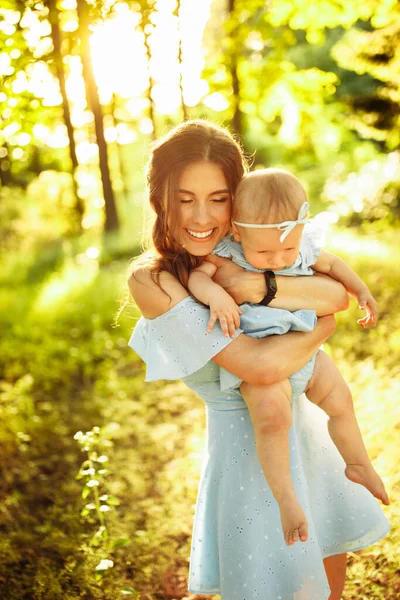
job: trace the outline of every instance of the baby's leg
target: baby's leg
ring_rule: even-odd
[[[345,473],[350,480],[365,486],[373,495],[387,505],[389,501],[383,482],[374,469],[369,459],[356,418],[351,393],[346,383],[332,360],[324,352],[319,351],[316,358],[315,370],[306,392],[307,397],[314,403],[324,410],[329,417],[328,426],[329,432],[332,439],[347,465]]]
[[[266,479],[279,506],[284,537],[287,545],[291,545],[297,541],[306,541],[308,536],[308,524],[303,511],[296,497],[290,472],[289,443],[288,436],[291,423],[291,412],[290,408],[291,388],[289,381],[285,380],[279,383],[268,386],[259,386],[242,383],[240,390],[247,405],[254,428],[257,453]]]

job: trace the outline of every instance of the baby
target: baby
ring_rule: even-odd
[[[345,474],[349,480],[363,485],[377,498],[385,504],[390,504],[382,481],[370,462],[356,418],[350,390],[332,360],[321,349],[306,366],[286,380],[268,386],[252,385],[221,369],[221,389],[239,388],[248,407],[254,428],[258,456],[267,481],[278,503],[285,542],[289,545],[308,539],[308,523],[302,508],[297,500],[290,472],[288,435],[291,423],[290,399],[305,392],[308,399],[324,410],[329,417],[328,427],[331,438],[346,463]],[[238,186],[233,205],[233,235],[225,238],[216,246],[214,253],[229,258],[247,270],[266,272],[269,278],[275,272],[286,276],[311,275],[315,272],[324,273],[341,282],[349,293],[368,314],[358,321],[365,327],[375,324],[377,317],[377,305],[367,286],[343,260],[318,248],[311,233],[305,230],[309,206],[305,192],[297,178],[288,172],[277,169],[263,169],[247,174]],[[239,324],[244,333],[254,337],[262,337],[291,330],[310,331],[315,325],[315,311],[289,311],[251,304],[237,305],[229,294],[211,279],[218,268],[211,262],[213,257],[209,257],[189,275],[189,289],[198,300],[209,306],[211,315],[207,330],[210,331],[218,319],[225,335],[234,335]]]

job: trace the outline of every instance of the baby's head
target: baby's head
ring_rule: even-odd
[[[280,241],[283,231],[277,228],[247,228],[236,223],[255,224],[277,224],[287,221],[295,221],[298,217],[300,208],[307,199],[306,194],[299,180],[292,174],[283,170],[270,168],[255,171],[246,175],[241,181],[237,188],[233,204],[233,233],[235,240],[241,242],[246,260],[253,266],[260,269],[266,269],[279,270],[294,263],[298,257],[304,225],[297,224],[282,242]]]

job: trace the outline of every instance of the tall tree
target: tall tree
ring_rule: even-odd
[[[108,158],[107,145],[104,134],[103,114],[98,91],[94,76],[90,52],[90,30],[89,26],[90,20],[89,7],[86,0],[77,0],[78,30],[80,45],[80,52],[87,99],[90,108],[94,117],[95,128],[99,157],[99,162],[105,206],[105,231],[111,231],[119,228],[119,223],[115,199],[112,187]]]
[[[181,22],[181,0],[177,0],[176,9],[174,13],[177,18],[178,38],[178,54],[179,76],[179,87],[180,91],[181,107],[182,113],[184,120],[188,120],[188,112],[187,107],[184,101],[183,84],[183,75],[182,70],[183,58],[182,45]]]
[[[59,12],[57,5],[57,0],[47,0],[45,3],[49,10],[49,19],[51,27],[51,36],[53,44],[53,50],[52,54],[55,69],[59,84],[62,100],[63,115],[68,134],[70,159],[71,161],[71,170],[75,199],[75,205],[74,210],[76,218],[78,233],[81,229],[82,218],[85,210],[83,201],[80,197],[76,176],[77,176],[78,163],[74,133],[74,128],[71,119],[71,114],[66,89],[66,78],[62,53],[62,45]]]
[[[228,38],[228,49],[229,61],[228,63],[230,72],[233,98],[232,96],[233,108],[232,127],[237,134],[242,136],[243,132],[243,114],[240,107],[241,97],[241,92],[240,81],[238,73],[238,53],[241,49],[238,43],[237,36],[238,26],[237,17],[235,14],[236,0],[228,0],[227,12],[228,14],[227,20]]]
[[[152,124],[152,136],[153,140],[157,139],[157,125],[155,115],[155,105],[153,97],[153,90],[155,82],[152,76],[151,65],[152,54],[150,41],[154,26],[151,21],[151,15],[154,8],[154,0],[138,0],[140,1],[134,5],[139,9],[141,19],[138,26],[143,35],[148,71],[148,85],[147,89],[148,111],[149,118]]]

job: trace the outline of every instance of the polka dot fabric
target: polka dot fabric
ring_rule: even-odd
[[[326,425],[326,416],[303,396],[292,398],[293,425],[290,432],[291,470],[296,492],[309,520],[309,541],[289,547],[285,546],[281,530],[278,507],[265,480],[256,452],[254,434],[247,408],[238,390],[225,392],[220,390],[219,369],[210,359],[230,342],[217,327],[208,335],[204,333],[208,318],[208,310],[188,297],[167,313],[153,320],[139,319],[129,344],[147,363],[147,380],[180,378],[205,401],[207,414],[207,434],[193,530],[189,580],[189,591],[199,594],[220,593],[223,600],[328,600],[330,592],[322,561],[324,557],[362,548],[371,544],[385,535],[389,528],[389,523],[374,498],[362,487],[352,483],[344,477],[344,463],[329,437]]]

